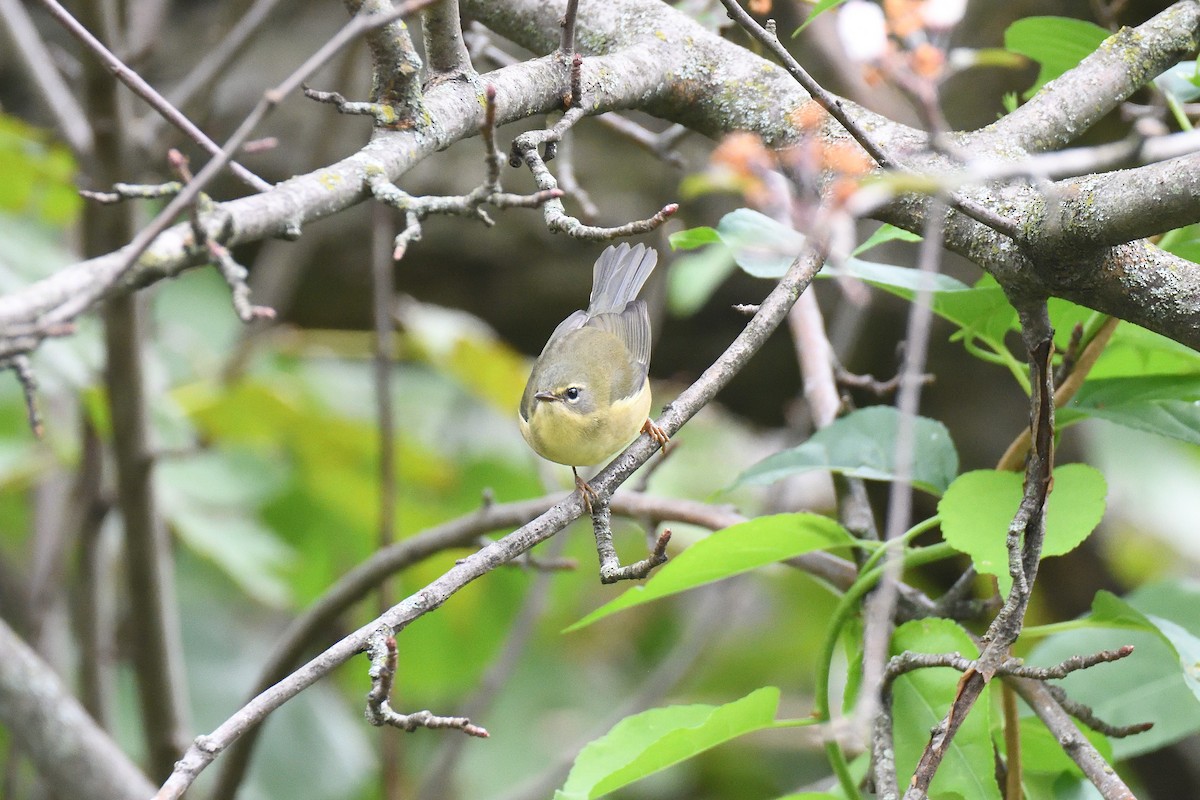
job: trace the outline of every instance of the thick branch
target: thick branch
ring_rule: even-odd
[[[41,659],[0,619],[0,722],[33,760],[38,770],[54,787],[59,796],[90,800],[144,800],[155,791],[146,778],[121,750],[95,723],[50,666]]]
[[[984,130],[998,146],[1006,145],[1029,151],[1053,150],[1068,144],[1111,111],[1151,79],[1175,64],[1192,56],[1200,45],[1200,1],[1182,0],[1135,29],[1123,29],[1104,42],[1098,50],[1083,60],[1078,69],[1072,70],[1043,87],[1029,102]]]
[[[1053,235],[1054,231],[1068,232],[1062,236],[1068,248],[1078,250],[1079,246],[1114,246],[1200,221],[1200,152],[1141,167],[1068,180],[1055,184],[1047,210],[1051,217],[1036,236]],[[1041,249],[1036,239],[1032,244],[1035,249]]]
[[[796,135],[788,114],[808,99],[784,71],[717,37],[667,5],[638,0],[583,4],[579,16],[578,50],[586,56],[583,66],[589,114],[635,107],[714,136],[735,129],[753,130],[772,143],[785,143]],[[1029,289],[1067,298],[1155,330],[1191,346],[1200,346],[1200,281],[1191,265],[1140,245],[1099,250],[1053,274],[1035,269],[1010,240],[953,213],[947,225],[947,244],[1004,281],[1024,281]],[[392,182],[432,153],[476,132],[478,92],[461,82],[446,82],[425,95],[428,124],[418,130],[381,134],[352,157],[310,174],[299,176],[262,195],[224,203],[218,210],[228,220],[228,245],[285,235],[306,222],[334,214],[366,198],[365,174],[380,169]],[[116,253],[66,268],[50,278],[0,299],[0,330],[20,330],[107,278],[122,254]],[[500,93],[502,124],[557,108],[561,101],[561,66],[553,56],[501,69],[487,76]],[[515,0],[504,4],[462,0],[463,11],[538,52],[550,52],[562,36],[555,16],[534,0]],[[187,230],[179,226],[160,236],[122,283],[99,294],[98,299],[170,276],[195,263],[187,250]],[[844,103],[884,147],[912,168],[922,166],[944,172],[948,165],[924,154],[925,135]],[[1012,219],[1041,219],[1036,205],[1045,201],[1031,189],[990,189],[961,192]],[[1002,139],[994,129],[957,137],[962,150],[1017,162],[1025,155],[1015,147],[1016,130],[1006,130]],[[923,201],[902,197],[879,215],[916,232],[923,226]],[[1170,42],[1173,52],[1193,46],[1194,29],[1168,30],[1156,22],[1147,33]],[[1146,77],[1136,62],[1138,40],[1118,36],[1106,48],[1126,47],[1128,82]],[[1074,110],[1081,102],[1106,103],[1092,90],[1068,97],[1063,89],[1047,94]],[[1191,20],[1196,1],[1177,4],[1167,19]],[[0,357],[29,345],[15,337],[0,341]],[[1086,80],[1088,61],[1071,80]],[[1027,113],[1028,127],[1037,128],[1037,118]],[[1173,218],[1161,207],[1161,219]]]

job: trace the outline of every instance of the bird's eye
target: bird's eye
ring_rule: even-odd
[[[568,401],[576,401],[580,398],[581,390],[577,387],[571,386],[565,391],[564,395]]]

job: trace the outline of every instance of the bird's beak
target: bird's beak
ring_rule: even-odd
[[[550,401],[557,401],[559,398],[553,393],[549,391],[539,391],[534,396],[535,400]]]

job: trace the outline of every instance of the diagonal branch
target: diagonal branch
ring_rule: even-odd
[[[557,533],[583,514],[583,501],[576,492],[528,524],[457,563],[452,569],[381,616],[338,642],[281,681],[257,696],[210,734],[198,737],[177,763],[174,771],[157,793],[156,800],[177,799],[221,752],[268,714],[364,649],[369,638],[386,629],[397,634],[414,620],[438,608],[463,587]],[[823,253],[814,251],[797,260],[763,302],[759,310],[725,352],[664,411],[657,423],[669,434],[673,434],[715,396],[759,349],[784,318],[802,291],[806,289],[824,260]],[[644,434],[593,479],[591,484],[603,501],[658,450],[659,444]]]
[[[222,149],[140,76],[125,64],[55,0],[39,0],[50,14],[74,37],[89,50],[93,52],[113,75],[153,107],[156,111],[209,153],[216,156]],[[271,185],[232,159],[229,162],[230,169],[238,178],[260,193],[270,188]]]
[[[1057,149],[1067,144],[1086,131],[1151,79],[1180,61],[1193,56],[1200,45],[1200,4],[1194,0],[1181,0],[1137,28],[1126,28],[1113,35],[1074,69],[1047,84],[1027,103],[983,130],[983,134],[993,142],[1034,152]]]

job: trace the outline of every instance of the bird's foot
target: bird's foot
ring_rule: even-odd
[[[667,452],[667,446],[669,437],[663,428],[654,423],[651,419],[647,418],[640,431],[650,436],[652,440],[658,444],[664,454]]]
[[[590,516],[593,512],[594,504],[599,500],[598,493],[584,480],[580,476],[573,466],[576,488],[579,492],[583,503],[585,512]]]

